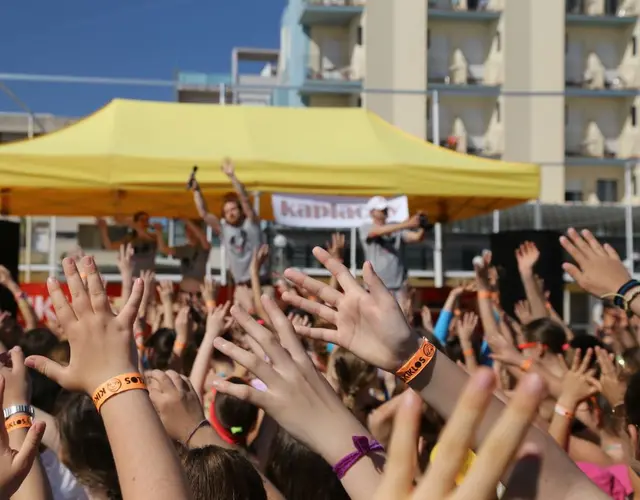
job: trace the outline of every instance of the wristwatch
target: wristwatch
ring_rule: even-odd
[[[29,405],[20,404],[18,405],[13,405],[9,407],[4,409],[3,412],[5,420],[14,415],[22,413],[26,414],[33,418],[35,417],[35,410],[33,406]]]

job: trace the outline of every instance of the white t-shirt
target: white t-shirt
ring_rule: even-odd
[[[47,475],[51,486],[54,500],[87,500],[88,498],[83,487],[77,481],[71,472],[60,462],[55,454],[51,450],[47,450],[40,454],[40,459]]]

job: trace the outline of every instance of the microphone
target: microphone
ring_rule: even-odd
[[[191,174],[189,178],[186,186],[187,190],[192,190],[196,182],[196,174],[198,169],[198,165],[194,165]]]

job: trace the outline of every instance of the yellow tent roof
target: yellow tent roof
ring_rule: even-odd
[[[410,136],[371,113],[361,109],[289,108],[166,103],[117,99],[87,118],[59,131],[34,139],[0,146],[0,205],[5,215],[122,215],[145,209],[153,216],[195,216],[192,197],[184,188],[193,164],[200,166],[198,177],[213,211],[218,210],[221,197],[232,189],[228,179],[218,170],[222,159],[229,155],[234,161],[238,175],[249,191],[360,196],[407,194],[412,209],[426,209],[433,219],[454,220],[514,205],[538,197],[539,171],[537,166],[496,161],[455,153]],[[261,215],[271,217],[269,196],[261,196]]]

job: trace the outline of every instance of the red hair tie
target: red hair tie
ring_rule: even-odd
[[[211,425],[223,441],[224,441],[228,444],[236,445],[241,443],[241,438],[235,436],[227,429],[221,424],[217,417],[215,410],[215,401],[216,391],[214,388],[212,391],[214,398],[210,406],[209,413],[209,420]]]
[[[565,351],[569,350],[571,346],[569,345],[571,344],[565,343],[564,345],[563,343],[562,350]]]

